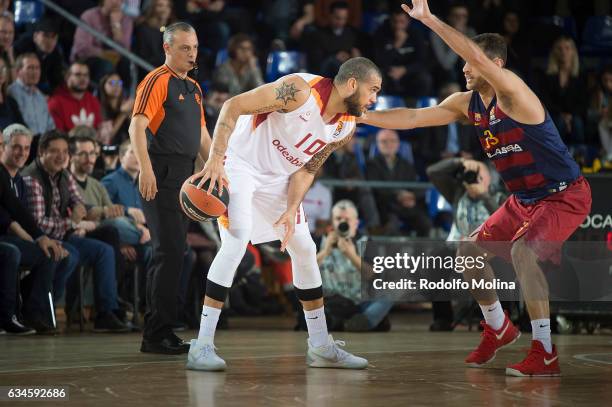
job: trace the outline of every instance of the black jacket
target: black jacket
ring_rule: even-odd
[[[20,201],[11,189],[10,182],[10,175],[3,165],[0,163],[0,235],[5,235],[9,226],[13,221],[18,222],[26,232],[36,239],[44,234],[37,225],[36,221],[28,209],[24,207]]]

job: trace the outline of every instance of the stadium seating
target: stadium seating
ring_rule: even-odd
[[[305,72],[306,62],[305,54],[295,51],[276,51],[269,54],[267,59],[266,74],[265,80],[268,82],[272,82],[285,75],[298,72]]]

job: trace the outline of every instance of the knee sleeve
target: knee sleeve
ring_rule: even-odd
[[[294,235],[288,243],[287,250],[291,257],[294,288],[301,290],[307,290],[321,287],[322,283],[321,277],[316,258],[316,247],[310,235]]]
[[[226,287],[230,287],[234,277],[236,269],[243,257],[250,238],[250,229],[244,229],[228,230],[224,228],[220,228],[222,244],[211,265],[208,275],[208,280],[221,286]]]

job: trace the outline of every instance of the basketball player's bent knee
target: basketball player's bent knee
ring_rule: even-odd
[[[207,279],[205,304],[216,308],[220,308],[225,300],[232,283],[236,270],[244,255],[248,244],[250,233],[250,229],[235,229],[233,230],[221,229],[222,241],[221,246],[210,267]]]
[[[302,302],[304,309],[309,310],[320,308],[323,304],[323,295],[321,275],[316,260],[316,247],[310,235],[301,234],[299,235],[294,235],[289,242],[287,249],[291,257],[293,274],[293,279],[294,285],[298,299]]]

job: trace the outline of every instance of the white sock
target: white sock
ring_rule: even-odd
[[[532,328],[532,332],[533,340],[537,340],[542,343],[547,353],[551,353],[552,351],[551,331],[550,326],[550,319],[539,319],[531,321]]]
[[[328,337],[328,333],[325,316],[324,309],[323,305],[321,308],[309,311],[304,310],[305,318],[308,330],[310,341],[313,347],[318,347],[323,346],[327,344]]]
[[[480,307],[484,316],[486,323],[490,326],[495,330],[499,330],[503,325],[505,319],[505,315],[502,308],[501,304],[499,300],[494,303],[490,305],[480,305]]]
[[[214,336],[217,324],[221,311],[221,309],[211,307],[204,305],[202,309],[200,328],[198,336],[198,344],[213,344]]]

